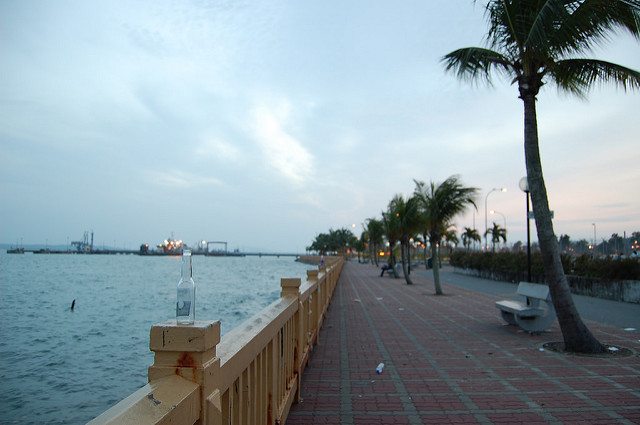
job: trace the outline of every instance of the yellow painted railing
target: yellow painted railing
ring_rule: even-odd
[[[299,399],[300,380],[313,346],[318,343],[318,335],[344,262],[343,257],[327,257],[317,270],[307,270],[307,280],[288,278],[281,279],[281,294],[279,299],[220,339],[220,321],[197,321],[192,326],[178,326],[174,320],[154,325],[150,333],[150,349],[155,352],[154,361],[148,372],[149,383],[90,422],[90,424],[226,424],[241,425],[284,424],[292,403]]]

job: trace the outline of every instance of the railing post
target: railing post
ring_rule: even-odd
[[[312,282],[317,282],[318,278],[318,275],[319,271],[310,269],[311,270],[307,270],[307,281]]]
[[[307,280],[312,283],[316,283],[316,295],[312,294],[312,298],[308,304],[308,309],[309,309],[306,320],[307,325],[305,332],[305,340],[308,345],[310,352],[315,344],[319,343],[319,330],[317,326],[317,319],[316,321],[317,314],[323,314],[318,308],[319,302],[321,302],[323,295],[319,281],[318,283],[319,270],[307,270]],[[312,334],[314,338],[311,338]]]
[[[216,355],[216,347],[220,340],[220,321],[196,321],[193,325],[183,326],[178,325],[174,319],[152,326],[150,334],[150,349],[155,352],[154,363],[148,370],[149,382],[166,376],[177,375],[197,384],[201,387],[200,411],[199,415],[201,424],[208,424],[219,423],[219,400],[220,394],[215,387],[214,376],[220,372],[220,360]]]
[[[300,402],[300,388],[302,371],[301,366],[304,350],[305,339],[303,337],[305,328],[302,315],[303,310],[304,310],[300,300],[300,294],[301,278],[281,278],[281,297],[294,296],[297,298],[298,309],[294,316],[293,324],[295,328],[292,330],[295,337],[293,359],[293,372],[297,375],[296,378],[295,401]]]
[[[297,297],[299,296],[299,290],[301,283],[301,278],[281,278],[281,292],[280,297],[284,297],[288,295],[293,295]]]

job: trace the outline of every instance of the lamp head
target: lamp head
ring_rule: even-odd
[[[519,187],[522,191],[528,193],[529,191],[529,189],[528,180],[526,176],[522,178],[521,178],[519,182]]]

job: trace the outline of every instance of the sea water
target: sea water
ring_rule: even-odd
[[[180,277],[181,257],[110,255],[7,254],[2,252],[0,259],[0,424],[79,424],[87,422],[147,383],[147,369],[153,362],[153,354],[149,349],[149,332],[152,325],[175,317],[176,287]],[[196,285],[196,320],[221,320],[223,335],[279,297],[281,277],[294,277],[306,280],[306,270],[317,267],[296,263],[292,257],[215,257],[193,256],[193,274]]]

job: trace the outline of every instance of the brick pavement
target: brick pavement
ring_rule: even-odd
[[[379,270],[373,266],[347,262],[344,268],[320,336],[302,380],[302,401],[293,407],[285,424],[521,424],[553,423],[576,424],[640,424],[640,333],[611,327],[587,321],[587,325],[601,342],[633,349],[634,356],[627,357],[590,357],[562,354],[542,349],[543,343],[562,340],[557,322],[545,333],[533,335],[504,324],[494,303],[501,298],[442,283],[444,296],[434,296],[433,282],[430,278],[411,274],[415,285],[407,286],[402,278],[379,277]],[[376,374],[375,369],[379,362],[386,364],[382,374]]]

